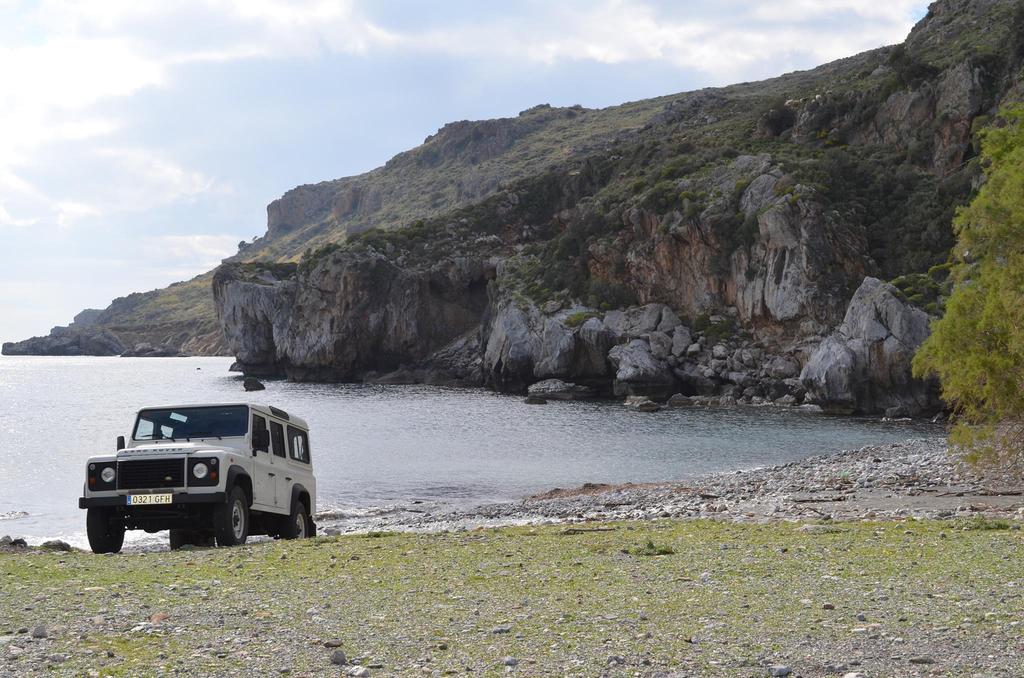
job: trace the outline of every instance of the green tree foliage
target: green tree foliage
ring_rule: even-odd
[[[987,180],[971,204],[959,210],[954,222],[958,240],[954,251],[953,279],[956,285],[947,305],[946,316],[934,324],[933,333],[913,360],[916,375],[936,375],[941,379],[944,398],[954,406],[957,416],[952,439],[969,451],[969,459],[995,462],[1020,474],[1024,469],[1024,105],[1003,110],[1003,123],[983,132],[982,152]]]

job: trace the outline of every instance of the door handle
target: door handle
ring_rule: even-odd
[[[275,475],[277,474],[268,472],[268,476],[271,477],[275,477]]]
[[[290,477],[285,477],[286,482],[287,481],[291,481],[293,479]]]

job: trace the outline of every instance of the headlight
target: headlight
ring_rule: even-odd
[[[204,463],[198,463],[193,466],[192,471],[193,475],[198,479],[202,479],[207,476],[209,471],[208,466]]]
[[[115,469],[113,467],[107,466],[101,472],[100,476],[102,481],[108,484],[113,483],[116,475]]]

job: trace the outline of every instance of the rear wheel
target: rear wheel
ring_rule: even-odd
[[[305,538],[313,536],[313,524],[307,506],[301,501],[295,500],[292,505],[291,512],[280,532],[281,538],[288,539]]]
[[[250,518],[248,497],[241,487],[235,486],[231,491],[225,504],[216,506],[214,513],[214,530],[217,546],[232,546],[244,544],[248,536]]]
[[[113,520],[114,514],[112,510],[105,508],[88,508],[87,513],[87,535],[91,550],[96,554],[117,553],[122,549],[125,531],[124,524]]]

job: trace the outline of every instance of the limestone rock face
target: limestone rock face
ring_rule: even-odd
[[[753,328],[757,334],[765,336],[795,336],[826,332],[840,322],[839,312],[856,283],[865,276],[868,264],[863,256],[867,239],[862,225],[841,220],[836,213],[825,209],[811,186],[787,185],[784,173],[767,155],[737,157],[731,164],[719,168],[698,186],[682,182],[679,188],[723,196],[732,195],[737,185],[747,184],[738,201],[744,219],[756,227],[757,236],[748,248],[740,248],[724,261],[715,224],[737,209],[724,196],[707,206],[699,216],[687,219],[677,211],[661,215],[637,207],[622,214],[624,228],[614,241],[591,245],[589,266],[592,277],[612,281],[630,289],[644,306],[630,314],[610,312],[605,323],[620,336],[634,336],[660,329],[656,311],[665,303],[693,318],[734,306],[738,321]]]
[[[842,324],[818,346],[803,369],[800,379],[808,394],[809,399],[827,411],[850,413],[874,413],[897,407],[914,414],[931,412],[941,407],[935,383],[916,379],[911,376],[911,361],[914,353],[930,334],[928,314],[903,301],[893,286],[873,278],[866,278],[853,296]]]
[[[246,373],[282,373],[296,380],[332,379],[352,380],[369,371],[385,372],[425,361],[476,326],[486,304],[486,270],[482,261],[460,258],[445,259],[427,270],[406,270],[398,267],[384,257],[373,253],[344,253],[326,259],[294,279],[279,280],[265,275],[255,278],[246,275],[242,266],[227,265],[218,270],[213,286],[223,331]]]

